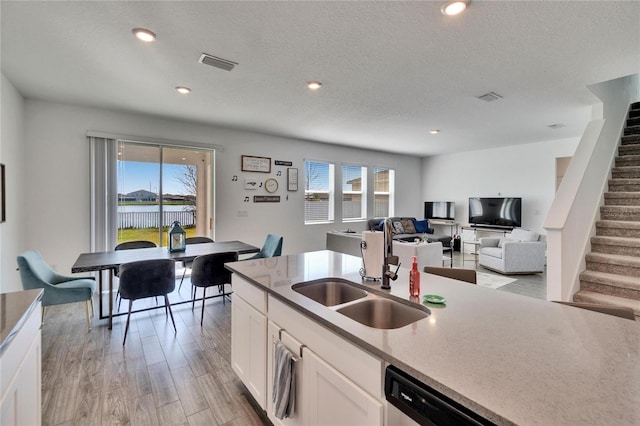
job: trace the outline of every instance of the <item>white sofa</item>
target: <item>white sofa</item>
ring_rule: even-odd
[[[398,256],[402,267],[407,268],[411,268],[411,256],[417,256],[417,260],[420,271],[426,266],[443,266],[443,250],[442,242],[420,243],[397,241],[393,240],[393,254]],[[362,239],[361,234],[354,233],[332,232],[328,232],[326,236],[326,249],[355,256],[361,257],[360,243]]]
[[[543,272],[546,261],[545,257],[546,245],[538,233],[518,228],[513,230],[510,235],[503,238],[488,237],[479,239],[479,256],[478,263],[484,267],[505,274],[527,274]]]

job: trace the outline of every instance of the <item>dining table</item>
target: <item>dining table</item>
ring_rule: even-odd
[[[98,272],[99,310],[99,319],[108,319],[108,329],[112,330],[113,316],[125,315],[125,313],[113,314],[113,283],[114,274],[121,264],[138,261],[161,259],[172,259],[178,262],[191,262],[197,257],[203,255],[227,252],[236,252],[240,255],[260,252],[260,248],[240,241],[224,241],[218,242],[195,244],[188,244],[185,250],[170,252],[167,247],[159,247],[84,253],[80,254],[71,268],[71,273]],[[103,270],[108,273],[108,312],[104,314],[102,293],[104,288],[103,277]],[[188,300],[173,303],[171,305],[192,302],[192,298]],[[152,308],[145,308],[134,312],[144,311]]]

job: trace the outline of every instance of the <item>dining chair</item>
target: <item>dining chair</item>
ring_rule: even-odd
[[[175,288],[175,261],[171,259],[156,259],[154,260],[148,260],[131,262],[120,265],[119,271],[120,275],[120,289],[121,299],[129,299],[129,304],[124,336],[123,345],[125,345],[130,322],[130,318],[133,301],[144,298],[151,297],[164,296],[166,310],[170,314],[174,329],[177,332],[174,319],[169,302],[168,296]]]
[[[272,234],[268,234],[264,244],[258,253],[248,259],[268,258],[271,257],[280,256],[282,251],[283,240],[282,236]]]
[[[37,250],[30,250],[23,253],[17,257],[17,261],[23,288],[24,290],[41,288],[45,290],[41,301],[42,305],[42,320],[44,324],[44,316],[46,307],[54,305],[78,302],[84,301],[88,331],[91,331],[91,324],[89,316],[89,302],[91,302],[92,317],[93,315],[93,296],[96,285],[93,277],[72,277],[60,275],[51,268]]]
[[[130,241],[120,243],[113,249],[117,251],[122,250],[127,250],[145,248],[153,248],[158,246],[154,242],[143,240],[136,240]],[[118,303],[118,310],[120,310],[120,306],[121,302],[119,288],[116,295],[116,300]],[[114,276],[119,277],[119,270],[115,268],[114,272]]]
[[[212,243],[215,241],[209,237],[198,236],[194,237],[189,237],[184,240],[187,245],[192,244]],[[180,291],[186,274],[187,268],[190,268],[193,262],[194,261],[182,261],[184,269],[182,277],[180,282],[178,291]]]
[[[206,288],[217,285],[219,293],[222,293],[223,303],[225,302],[224,284],[231,284],[231,272],[224,267],[224,264],[228,262],[234,262],[238,260],[238,252],[224,252],[220,253],[209,254],[196,257],[193,262],[191,276],[191,281],[194,287],[203,287],[201,319],[201,327],[203,323],[205,298],[206,298]],[[195,293],[192,304],[192,311],[195,305]]]
[[[635,321],[636,319],[635,314],[633,309],[629,307],[616,306],[603,304],[590,303],[582,302],[575,302],[553,301],[563,305],[575,307],[593,311],[611,315]]]
[[[424,272],[454,279],[467,282],[473,284],[477,284],[477,275],[475,270],[459,268],[448,268],[442,267],[424,266]]]

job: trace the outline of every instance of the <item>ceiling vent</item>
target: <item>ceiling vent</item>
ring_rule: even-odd
[[[477,98],[486,102],[490,102],[502,99],[502,96],[494,92],[490,92],[483,95],[477,97]]]
[[[203,53],[199,59],[200,63],[218,68],[227,71],[231,71],[238,63],[234,62],[224,59],[220,58],[204,53]]]

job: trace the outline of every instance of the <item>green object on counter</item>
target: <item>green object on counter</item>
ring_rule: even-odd
[[[424,295],[423,297],[423,301],[425,302],[437,304],[442,304],[446,303],[446,299],[444,297],[437,295]]]

